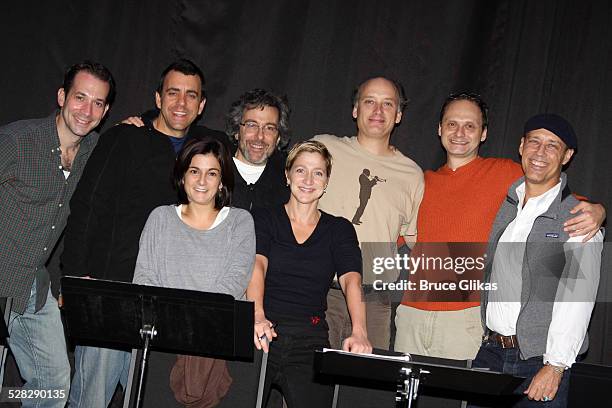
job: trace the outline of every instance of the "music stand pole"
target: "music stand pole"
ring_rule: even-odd
[[[142,360],[140,368],[138,389],[137,390],[137,395],[136,408],[140,407],[142,403],[142,392],[147,361],[149,350],[150,340],[154,338],[157,334],[155,327],[151,325],[145,324],[140,331],[140,335],[144,340],[144,347],[142,355]]]
[[[261,363],[260,373],[259,377],[258,388],[256,403],[255,408],[263,408],[263,397],[267,367],[268,353],[264,351],[262,356]],[[263,345],[264,342],[268,344],[268,349],[269,351],[270,344],[269,340],[265,336],[261,341]]]

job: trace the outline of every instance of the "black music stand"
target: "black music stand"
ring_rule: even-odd
[[[254,308],[252,302],[236,301],[231,295],[139,285],[128,283],[71,277],[62,277],[63,310],[66,321],[66,330],[69,338],[79,344],[103,347],[132,348],[132,360],[128,385],[126,390],[124,406],[139,407],[143,399],[142,391],[148,353],[150,349],[166,352],[226,359],[253,360],[253,346],[252,341]],[[132,383],[138,378],[136,399],[132,390]],[[136,348],[141,357],[135,360]]]
[[[516,377],[506,374],[484,370],[413,361],[408,361],[409,357],[376,355],[361,355],[335,350],[324,349],[315,351],[314,362],[315,373],[327,376],[332,376],[341,381],[355,379],[377,383],[395,384],[397,388],[396,401],[396,407],[411,407],[413,402],[417,397],[419,384],[423,384],[432,387],[461,392],[474,392],[491,395],[510,395],[523,382],[524,378]]]
[[[8,331],[8,327],[12,305],[12,298],[0,298],[0,311],[2,311],[2,319],[0,319],[0,389],[2,385],[4,380],[4,368],[6,360],[9,333]]]

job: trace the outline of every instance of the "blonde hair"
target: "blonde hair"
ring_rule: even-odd
[[[304,152],[313,153],[317,153],[321,155],[325,161],[326,166],[327,177],[329,177],[331,173],[332,167],[332,155],[325,146],[325,145],[317,141],[311,140],[299,142],[292,147],[288,154],[285,166],[285,170],[289,172],[298,156]]]

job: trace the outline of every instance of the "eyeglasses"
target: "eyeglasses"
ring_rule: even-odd
[[[278,129],[276,125],[270,124],[259,125],[257,122],[251,121],[247,121],[239,124],[244,127],[247,134],[256,134],[260,129],[264,135],[269,136],[276,136],[278,133]]]

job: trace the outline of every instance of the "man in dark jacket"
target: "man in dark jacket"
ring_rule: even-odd
[[[266,90],[256,88],[242,94],[239,99],[232,103],[226,118],[226,138],[221,132],[213,131],[202,126],[192,126],[190,133],[216,138],[226,144],[234,156],[232,164],[235,184],[232,194],[232,206],[248,210],[254,207],[269,207],[286,203],[289,197],[289,190],[285,184],[284,170],[286,155],[283,150],[289,143],[289,121],[290,109],[286,99]],[[156,115],[156,111],[149,111],[140,116],[132,116],[121,122],[139,127],[147,126]]]
[[[239,99],[232,104],[227,116],[226,127],[226,133],[235,146],[235,154],[233,160],[233,165],[235,185],[232,197],[232,205],[249,210],[254,207],[271,207],[281,205],[288,201],[289,191],[285,184],[284,169],[286,155],[281,151],[289,142],[289,118],[290,110],[286,99],[262,89],[253,89],[241,95]]]
[[[189,127],[202,111],[206,101],[203,91],[204,78],[202,72],[193,62],[182,59],[173,63],[163,71],[155,97],[159,114],[148,125],[141,127],[119,125],[110,129],[102,136],[90,159],[71,202],[72,212],[66,228],[64,251],[61,258],[63,274],[121,281],[131,282],[138,252],[140,234],[151,211],[158,206],[176,203],[176,194],[170,182],[176,155],[187,138],[194,137]],[[75,353],[75,374],[69,400],[70,406],[89,407],[107,407],[119,382],[126,386],[130,357],[128,351],[91,347],[77,346]]]
[[[242,94],[239,99],[232,103],[226,118],[226,133],[234,146],[233,168],[235,181],[231,205],[249,210],[255,207],[271,208],[281,206],[289,200],[289,192],[284,174],[286,155],[283,151],[289,141],[289,121],[290,109],[286,99],[266,90],[256,88]],[[273,392],[268,401],[267,407],[282,407],[282,396],[277,392]]]

